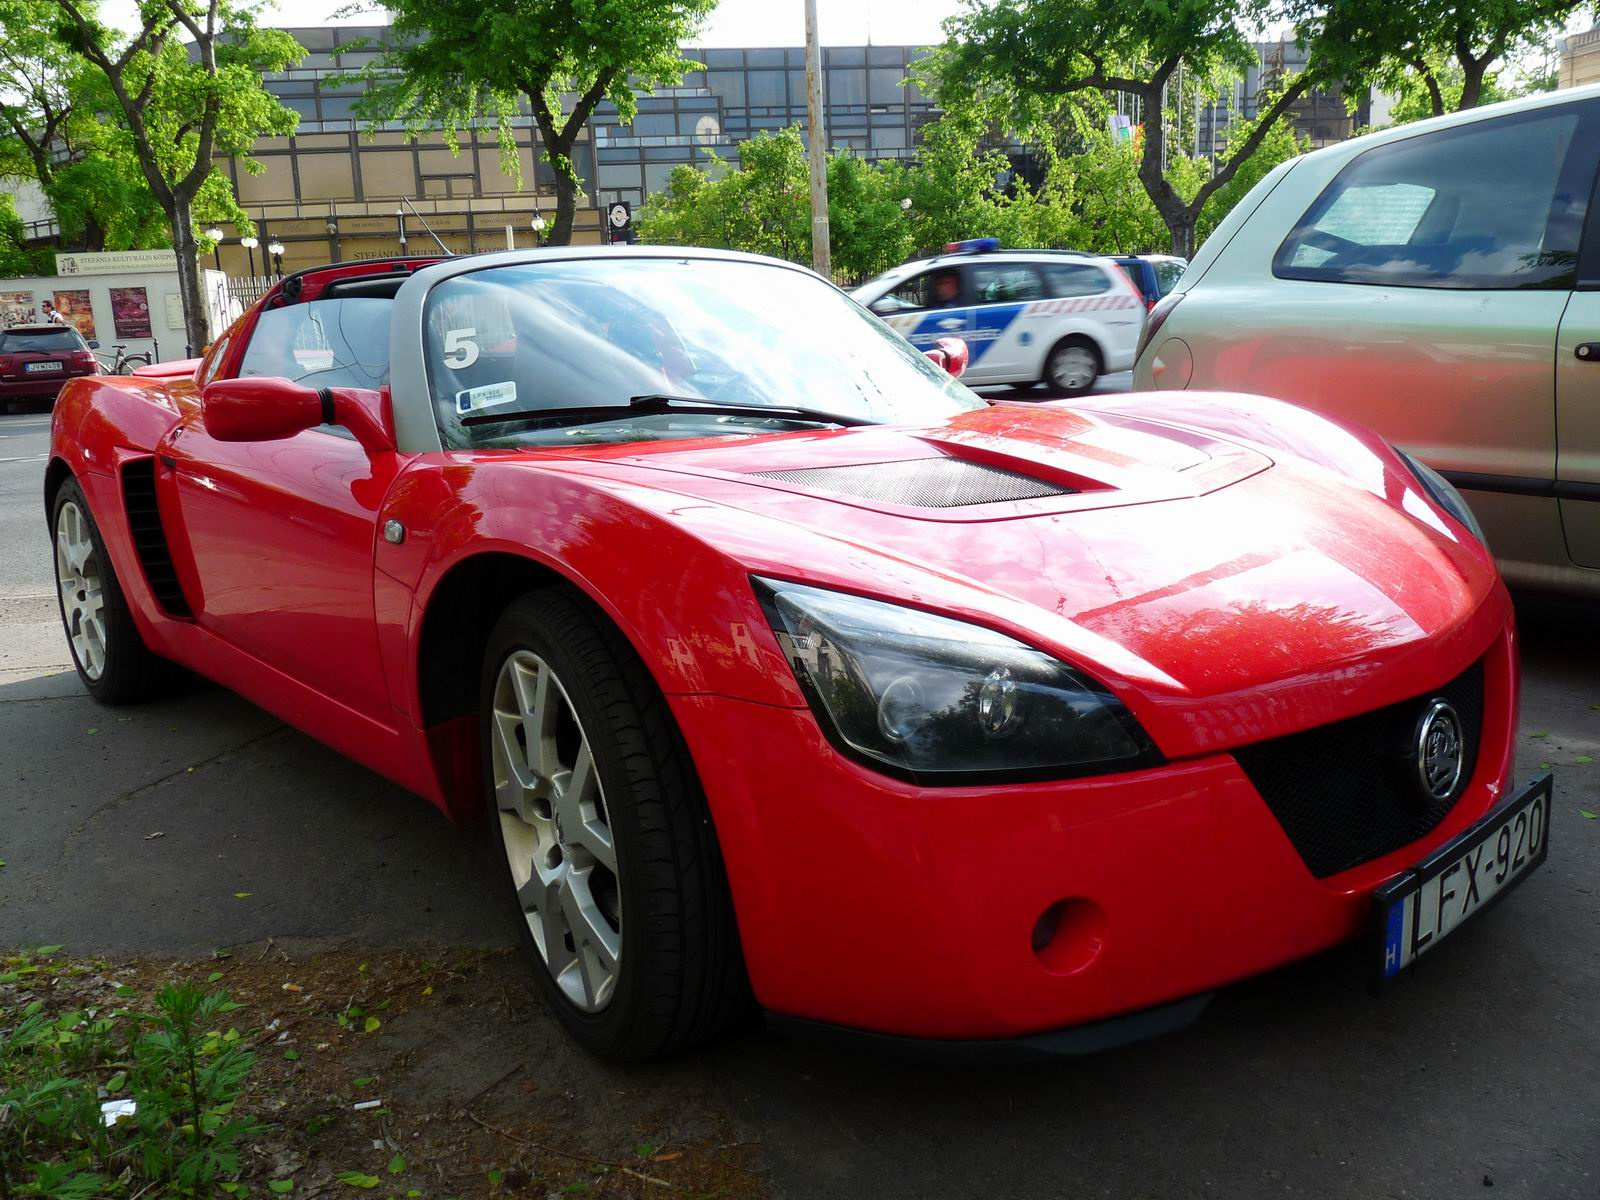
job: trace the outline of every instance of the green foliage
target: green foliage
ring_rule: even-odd
[[[222,1029],[226,1015],[238,1008],[225,993],[175,983],[159,990],[149,1010],[123,1007],[48,1015],[39,999],[13,1010],[0,1007],[0,1174],[0,1195],[53,1197],[59,1200],[130,1196],[158,1188],[161,1195],[208,1197],[239,1173],[241,1144],[266,1130],[255,1118],[234,1111],[255,1057],[234,1029]],[[26,982],[36,974],[49,983],[60,965],[51,960],[57,946],[3,960],[0,983]],[[102,1095],[134,1101],[135,1112],[108,1128],[101,1110]],[[132,1000],[132,989],[121,989],[119,998]]]
[[[30,248],[25,245],[27,230],[16,209],[14,196],[0,192],[0,278],[54,274],[53,255],[47,250]]]
[[[1312,44],[1330,76],[1355,89],[1370,86],[1391,87],[1411,76],[1422,116],[1473,107],[1492,98],[1487,85],[1490,67],[1507,55],[1527,49],[1562,32],[1570,18],[1584,6],[1579,0],[1289,0],[1288,17],[1297,23],[1302,37]]]
[[[1310,139],[1298,133],[1290,123],[1276,121],[1270,127],[1253,153],[1243,161],[1231,178],[1208,197],[1202,209],[1197,228],[1197,245],[1202,243],[1234,207],[1269,173],[1283,163],[1308,151],[1311,147]],[[1227,146],[1231,148],[1254,133],[1256,121],[1240,121],[1227,131]]]
[[[1460,109],[1466,82],[1464,70],[1456,59],[1431,51],[1419,67],[1390,60],[1376,75],[1380,88],[1396,98],[1391,110],[1391,123],[1396,125],[1435,116],[1435,91],[1445,113]],[[1478,104],[1487,104],[1510,98],[1509,92],[1502,88],[1497,72],[1489,71],[1483,76]]]
[[[680,57],[678,47],[691,38],[716,0],[399,0],[388,6],[394,20],[378,58],[360,74],[371,86],[357,104],[358,114],[374,123],[399,121],[412,137],[443,128],[447,145],[457,153],[459,131],[481,121],[497,128],[503,168],[521,182],[521,169],[512,121],[519,115],[531,113],[557,181],[557,218],[546,239],[554,245],[568,242],[579,179],[570,154],[575,140],[602,99],[612,100],[625,124],[636,114],[635,89],[675,84],[694,64]]]
[[[1296,78],[1279,81],[1280,93],[1263,106],[1251,134],[1231,144],[1229,156],[1215,165],[1188,160],[1180,150],[1194,120],[1181,94],[1184,86],[1210,93],[1257,62],[1246,26],[1281,20],[1283,0],[965,0],[960,11],[945,22],[946,41],[926,67],[927,83],[946,110],[991,129],[1010,131],[1050,154],[1090,155],[1087,167],[1099,172],[1126,175],[1126,163],[1113,156],[1099,133],[1112,97],[1135,97],[1145,116],[1133,176],[1167,230],[1173,251],[1191,254],[1197,225],[1212,193],[1228,184],[1297,97],[1321,77],[1319,61]],[[1114,229],[1119,241],[1143,218],[1136,203],[1124,214],[1095,213],[1094,229]]]
[[[177,37],[188,22],[203,21],[209,8],[180,0],[149,4],[140,11],[141,31],[131,40],[100,22],[94,9],[69,0],[0,0],[0,17],[12,47],[0,55],[0,175],[36,179],[50,199],[67,244],[114,250],[173,245],[171,192],[185,193],[189,236],[218,221],[254,231],[236,201],[228,177],[211,165],[215,155],[239,155],[247,171],[262,168],[247,156],[257,137],[292,133],[298,117],[263,89],[261,75],[294,64],[305,52],[283,32],[258,28],[253,9],[218,6],[213,17],[219,31],[213,63],[192,59]]]
[[[933,253],[950,241],[993,235],[1009,248],[1073,248],[1108,254],[1159,251],[1169,242],[1168,230],[1140,182],[1138,149],[1113,139],[1103,125],[1087,125],[1075,151],[1054,159],[1037,189],[1015,180],[1005,190],[997,186],[1012,168],[1004,153],[981,148],[973,123],[950,117],[925,128],[916,164],[870,163],[844,150],[830,156],[828,167],[832,256],[837,276],[849,280],[869,278],[908,258]],[[799,130],[787,129],[743,142],[737,168],[712,154],[705,167],[679,166],[635,216],[640,235],[646,242],[721,247],[810,262],[808,168]],[[1200,211],[1199,229],[1207,234],[1263,175],[1306,145],[1281,123],[1269,132],[1246,166],[1210,196]],[[1188,202],[1210,174],[1210,162],[1174,155],[1167,175],[1175,192]],[[1242,123],[1232,135],[1240,140],[1253,134],[1254,124]]]

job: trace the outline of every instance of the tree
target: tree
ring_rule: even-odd
[[[611,99],[624,123],[632,122],[637,107],[634,89],[676,84],[694,64],[679,57],[678,46],[693,35],[717,0],[396,0],[385,5],[394,19],[378,58],[360,74],[370,88],[357,104],[358,114],[374,123],[398,120],[412,137],[442,128],[451,151],[458,151],[458,132],[485,118],[496,124],[503,166],[521,182],[513,121],[530,112],[555,177],[557,204],[554,222],[545,240],[558,245],[570,242],[580,180],[571,157],[576,140],[601,100]]]
[[[1209,198],[1228,183],[1297,100],[1321,77],[1315,68],[1278,84],[1280,90],[1264,104],[1253,128],[1187,197],[1167,174],[1173,154],[1164,113],[1167,90],[1180,71],[1209,80],[1229,70],[1241,72],[1257,60],[1243,27],[1245,0],[964,0],[963,9],[945,22],[947,39],[929,66],[939,101],[948,109],[979,107],[1019,132],[1036,135],[1061,105],[1084,92],[1135,97],[1145,115],[1138,179],[1169,232],[1173,252],[1187,256],[1193,252],[1197,222]]]
[[[228,185],[213,163],[218,155],[235,155],[245,159],[259,135],[292,133],[299,117],[263,89],[262,73],[285,70],[306,52],[284,32],[258,28],[252,9],[231,7],[222,0],[144,0],[138,12],[138,31],[126,39],[101,22],[90,0],[54,0],[63,20],[60,34],[101,75],[120,114],[125,146],[167,222],[176,256],[188,344],[197,351],[211,337],[198,260],[196,203],[215,202]]]
[[[26,228],[16,210],[14,197],[0,192],[0,279],[34,275],[46,275],[55,273],[48,252],[26,247]]]
[[[1578,0],[1291,0],[1291,17],[1298,22],[1303,37],[1314,39],[1332,76],[1350,87],[1381,86],[1393,90],[1411,73],[1425,94],[1430,115],[1469,109],[1486,102],[1490,67],[1509,53],[1529,47],[1561,31],[1570,17],[1582,7]]]

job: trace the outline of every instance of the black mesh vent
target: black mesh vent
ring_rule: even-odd
[[[1314,876],[1323,878],[1387,854],[1428,834],[1445,818],[1471,778],[1481,737],[1484,670],[1479,662],[1449,684],[1388,708],[1233,752]],[[1415,735],[1423,711],[1436,697],[1448,701],[1459,715],[1463,736],[1463,774],[1456,795],[1438,803],[1428,799],[1417,779]]]
[[[961,507],[1073,494],[1077,489],[1043,482],[1015,472],[957,459],[940,457],[905,461],[752,473],[757,476],[875,501],[922,508]]]
[[[122,481],[125,508],[134,544],[147,580],[157,602],[168,615],[187,617],[192,615],[179,584],[157,506],[153,458],[131,460],[122,467]]]

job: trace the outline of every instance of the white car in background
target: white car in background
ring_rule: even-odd
[[[1123,271],[1111,260],[1070,251],[1001,251],[995,238],[950,244],[945,255],[901,265],[851,292],[856,299],[923,351],[933,347],[941,337],[961,337],[969,344],[970,358],[963,382],[973,386],[1046,384],[1071,397],[1088,391],[1100,375],[1131,369],[1146,311],[1145,301]]]

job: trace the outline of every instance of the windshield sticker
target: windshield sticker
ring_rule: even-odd
[[[515,381],[508,381],[460,391],[456,395],[457,414],[467,414],[483,409],[513,403],[518,399]]]

